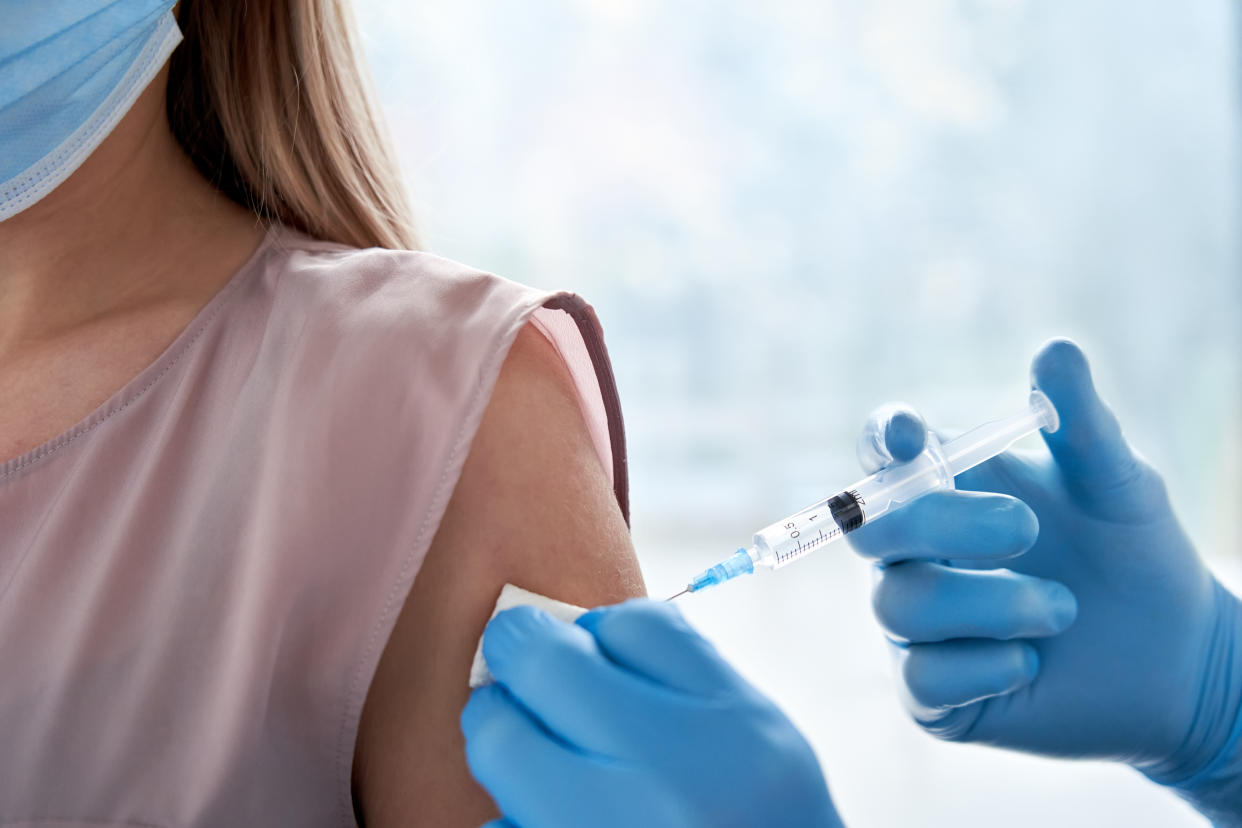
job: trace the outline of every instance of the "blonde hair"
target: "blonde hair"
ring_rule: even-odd
[[[417,250],[418,241],[407,199],[361,54],[346,0],[181,0],[177,18],[184,38],[170,58],[167,113],[174,136],[206,178],[228,196],[267,221],[278,220],[318,238],[354,246]]]

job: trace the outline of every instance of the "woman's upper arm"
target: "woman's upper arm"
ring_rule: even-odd
[[[458,721],[469,692],[467,679],[476,644],[505,581],[582,607],[612,603],[646,593],[625,522],[586,427],[569,374],[552,344],[529,324],[518,335],[502,369],[441,524],[381,658],[362,713],[354,766],[355,800],[369,828],[389,826],[478,826],[497,815],[490,799],[469,775]]]

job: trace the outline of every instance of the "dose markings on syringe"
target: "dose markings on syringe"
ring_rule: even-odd
[[[821,529],[816,537],[803,541],[798,539],[794,549],[786,551],[778,551],[776,555],[778,563],[783,563],[801,556],[801,555],[811,551],[817,546],[831,541],[842,534],[840,527],[834,527],[830,532],[826,533]],[[798,536],[796,529],[790,538],[795,540]],[[788,524],[786,528],[794,528]]]

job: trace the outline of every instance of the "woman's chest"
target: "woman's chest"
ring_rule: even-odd
[[[122,318],[98,322],[61,336],[55,341],[31,346],[0,359],[0,463],[16,458],[70,430],[151,365],[193,318],[194,308],[163,307],[128,313]]]

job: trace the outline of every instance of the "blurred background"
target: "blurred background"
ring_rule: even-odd
[[[521,3],[355,0],[361,35],[429,251],[535,286],[575,290],[593,304],[602,320],[624,406],[631,472],[633,536],[652,596],[670,595],[693,573],[747,542],[752,531],[858,478],[855,437],[869,410],[888,399],[905,399],[950,433],[1016,409],[1024,401],[1030,359],[1045,338],[1067,334],[1085,345],[1101,388],[1134,444],[1164,473],[1187,530],[1228,584],[1242,588],[1242,261],[1239,8],[1229,1],[1047,3],[1030,0],[525,0]],[[899,708],[884,642],[869,610],[870,567],[844,548],[684,601],[686,614],[805,730],[819,754],[843,817],[852,828],[899,826],[1203,826],[1195,812],[1124,767],[1052,761],[931,740]]]

